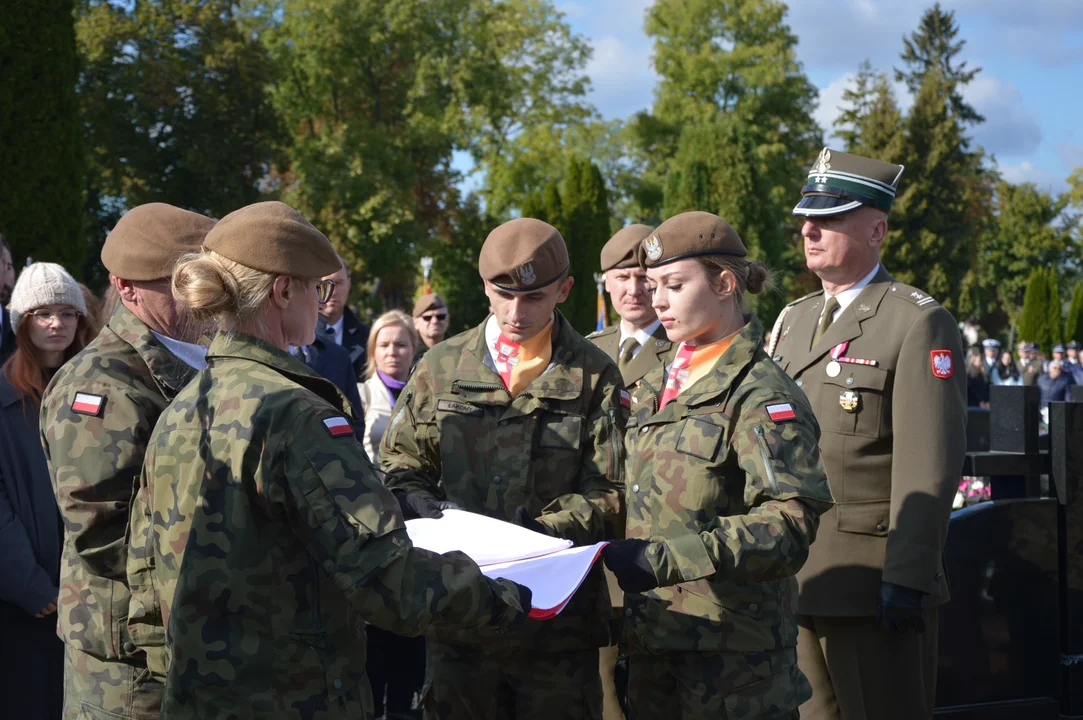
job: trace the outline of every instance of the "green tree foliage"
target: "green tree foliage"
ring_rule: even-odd
[[[904,50],[901,56],[905,67],[895,70],[896,80],[905,81],[910,92],[916,96],[920,93],[926,78],[933,71],[938,72],[948,86],[948,104],[951,112],[960,122],[970,124],[983,122],[984,118],[963,99],[961,90],[980,72],[981,68],[968,69],[967,62],[957,62],[957,57],[965,46],[966,41],[957,39],[959,31],[953,11],[946,11],[938,1],[923,14],[917,30],[904,40]]]
[[[597,289],[592,274],[600,271],[599,260],[601,249],[610,237],[610,216],[606,188],[599,168],[588,160],[573,157],[569,162],[565,177],[563,200],[564,226],[560,228],[568,247],[572,274],[575,280],[568,300],[561,306],[561,310],[575,328],[584,335],[595,330],[597,315]]]
[[[777,270],[788,283],[800,268],[799,256],[784,239],[798,228],[795,221],[785,228],[810,164],[820,149],[821,136],[812,116],[818,94],[796,57],[797,39],[785,22],[786,6],[777,0],[658,0],[647,10],[646,33],[654,39],[653,64],[660,77],[651,111],[637,115],[629,126],[634,164],[623,177],[635,179],[619,189],[631,201],[627,214],[635,220],[657,223],[675,207],[687,208],[710,193],[701,167],[720,168],[725,157],[726,177],[709,181],[716,187],[736,185],[746,191],[731,204],[723,205],[715,194],[715,205],[697,208],[720,212],[746,240],[755,236],[758,255]],[[760,188],[758,216],[767,220],[755,228],[725,214],[739,208],[749,209],[748,188]],[[693,137],[707,142],[702,165],[690,157]],[[728,149],[723,146],[736,139],[736,147]],[[773,318],[762,312],[765,323]]]
[[[1057,198],[1029,183],[1015,185],[1002,181],[995,186],[994,213],[990,218],[978,250],[979,261],[974,263],[973,272],[966,284],[966,311],[977,316],[986,330],[994,335],[1007,324],[1014,326],[1018,323],[1029,271],[1036,267],[1051,267],[1063,272],[1079,254],[1079,247],[1074,234],[1078,223],[1065,212],[1068,196]]]
[[[1061,342],[1062,335],[1061,306],[1055,272],[1049,268],[1040,267],[1033,270],[1028,280],[1019,325],[1020,339],[1037,343],[1040,349],[1048,354],[1054,344]]]
[[[87,191],[91,251],[87,268],[98,268],[98,250],[106,232],[127,208],[158,200],[217,217],[265,197],[261,183],[274,160],[281,135],[279,122],[264,91],[274,74],[265,52],[249,30],[250,21],[239,0],[150,0],[132,3],[84,0],[78,22],[79,47],[84,59],[79,96],[92,162]]]
[[[478,197],[472,195],[456,205],[447,218],[447,239],[432,244],[428,251],[434,261],[431,281],[433,290],[443,297],[450,313],[448,337],[480,324],[487,314],[488,301],[484,292],[484,286],[478,273],[478,255],[487,235],[498,223],[484,212]],[[422,283],[419,278],[416,295],[421,293]]]
[[[61,263],[80,277],[85,250],[82,240],[84,171],[86,167],[76,93],[78,68],[72,0],[43,0],[6,7],[0,28],[0,230],[10,245],[17,267],[27,258]]]
[[[861,65],[852,86],[843,91],[843,102],[847,104],[842,110],[836,121],[836,134],[843,139],[848,152],[892,162],[901,154],[903,137],[902,126],[903,119],[890,82],[886,74],[873,72],[866,60]]]
[[[1064,341],[1074,341],[1083,343],[1083,283],[1077,282],[1074,285],[1068,310],[1065,320],[1065,324]]]

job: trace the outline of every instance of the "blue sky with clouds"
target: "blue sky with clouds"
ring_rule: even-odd
[[[1013,182],[1032,181],[1044,189],[1064,190],[1066,177],[1083,159],[1083,0],[947,0],[941,4],[954,11],[966,46],[961,56],[973,66],[984,68],[964,94],[987,121],[972,132],[978,142],[995,156],[1003,175]],[[868,58],[876,69],[889,70],[897,64],[903,36],[913,31],[931,0],[790,0],[788,23],[799,39],[798,55],[811,81],[820,89],[820,104],[815,117],[828,133],[838,110],[841,94],[862,60]],[[605,118],[623,118],[651,106],[656,78],[650,61],[651,43],[643,32],[644,12],[652,0],[555,0],[574,30],[588,39],[594,52],[586,71],[593,83],[591,99]],[[910,98],[902,96],[899,101],[905,106]]]

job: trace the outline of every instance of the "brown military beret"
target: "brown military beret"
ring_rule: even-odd
[[[540,220],[529,218],[518,218],[505,223],[493,230],[485,240],[479,256],[479,272],[482,278],[507,291],[531,291],[546,287],[559,279],[563,273],[569,269],[569,257],[565,243],[559,232],[552,226]]]
[[[431,309],[438,309],[446,307],[442,298],[438,295],[434,293],[428,293],[421,296],[414,304],[412,316],[415,318],[419,317],[424,313]]]
[[[637,254],[642,242],[653,230],[650,226],[639,224],[634,224],[626,227],[616,233],[603,247],[600,254],[601,268],[603,272],[616,268],[622,268],[639,267],[638,254]]]
[[[747,256],[747,250],[737,232],[721,218],[713,214],[700,211],[693,211],[676,215],[665,221],[643,240],[640,262],[644,268],[655,267],[687,258],[711,255]]]
[[[207,236],[203,244],[204,248],[248,267],[268,273],[303,278],[321,278],[339,271],[342,265],[330,241],[298,212],[287,205],[275,200],[250,205],[226,215]]]
[[[169,277],[177,260],[185,253],[198,251],[208,233],[215,226],[215,221],[202,215],[163,203],[149,203],[132,208],[118,222],[108,236],[101,251],[101,261],[110,274],[125,280],[146,281]]]

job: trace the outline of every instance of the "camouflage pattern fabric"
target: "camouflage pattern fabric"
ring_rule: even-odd
[[[380,458],[389,485],[434,498],[451,500],[467,510],[512,522],[517,506],[525,506],[553,534],[583,545],[614,537],[621,522],[622,433],[627,413],[619,398],[623,385],[618,368],[599,350],[587,342],[556,311],[551,365],[514,399],[494,369],[485,343],[484,324],[433,347],[421,360],[400,397],[385,434]],[[550,622],[525,624],[519,631],[499,639],[499,648],[517,647],[550,652],[592,649],[609,644],[610,601],[599,562],[564,610]],[[490,647],[493,642],[467,633],[437,632],[435,638],[446,643]]]
[[[137,486],[147,441],[161,411],[195,372],[158,342],[150,330],[121,304],[97,338],[58,371],[44,394],[41,411],[42,440],[66,530],[61,564],[57,630],[67,647],[65,718],[77,718],[84,704],[124,717],[158,718],[158,688],[147,682],[143,653],[136,648],[128,632],[129,591],[125,576],[128,547],[129,502]],[[79,414],[72,409],[76,393],[86,393],[104,399],[97,415]]]
[[[630,658],[629,679],[629,720],[653,720],[659,718],[686,720],[755,720],[798,719],[797,706],[812,693],[808,682],[796,666],[795,651],[791,650],[750,655],[708,652],[670,652],[659,654],[635,654]]]
[[[216,337],[208,354],[208,369],[199,373],[161,417],[149,445],[134,515],[154,520],[143,537],[149,562],[131,558],[129,576],[146,588],[133,634],[147,644],[162,640],[159,627],[166,627],[164,647],[148,652],[157,672],[166,669],[164,718],[372,718],[372,699],[365,671],[364,622],[402,634],[416,635],[437,624],[497,635],[525,619],[514,584],[484,579],[476,565],[461,553],[437,555],[411,547],[395,498],[386,490],[353,433],[339,424],[345,405],[336,388],[287,353],[248,335]]]
[[[519,652],[490,651],[467,647],[447,645],[429,641],[427,656],[428,680],[422,692],[422,706],[425,720],[458,720],[464,718],[491,720],[594,720],[602,718],[602,695],[597,650],[526,654]]]
[[[760,654],[794,650],[797,636],[795,574],[805,561],[818,526],[819,515],[831,506],[832,498],[818,451],[819,427],[803,393],[763,352],[761,324],[753,316],[709,373],[682,392],[660,412],[655,412],[665,376],[660,368],[646,377],[635,392],[628,428],[627,537],[652,541],[648,559],[661,586],[654,591],[625,594],[625,627],[633,662],[644,653],[726,653],[732,676],[745,678]],[[777,683],[791,683],[791,676],[773,665]],[[809,695],[806,682],[792,697],[796,704]],[[740,656],[747,655],[746,668],[741,666]]]

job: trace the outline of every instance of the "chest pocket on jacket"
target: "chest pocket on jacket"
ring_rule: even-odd
[[[705,417],[689,417],[684,420],[677,439],[676,448],[678,452],[698,458],[707,462],[714,462],[718,454],[720,444],[724,436],[723,428],[714,422],[711,416]]]
[[[537,447],[541,449],[578,451],[581,447],[582,417],[573,415],[563,415],[546,412],[541,414]]]
[[[885,415],[887,408],[885,398],[889,390],[889,371],[875,367],[843,363],[841,372],[837,377],[825,379],[822,391],[824,395],[823,401],[827,418],[835,417],[838,421],[822,423],[825,429],[832,429],[841,434],[877,438],[890,430],[890,418]]]

